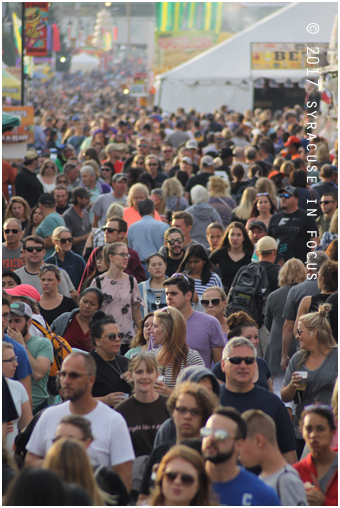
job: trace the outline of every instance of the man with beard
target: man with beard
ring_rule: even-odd
[[[184,243],[184,238],[183,234],[179,228],[171,227],[167,229],[164,235],[164,244],[166,249],[166,253],[164,253],[167,266],[165,274],[169,277],[176,272],[185,254]]]
[[[235,506],[249,505],[256,506],[277,506],[281,504],[274,490],[266,485],[253,474],[237,465],[237,458],[242,444],[246,437],[246,425],[238,411],[231,407],[218,407],[206,423],[205,427],[201,428],[200,433],[203,438],[202,443],[202,451],[206,464],[206,471],[213,484],[213,488],[219,497],[219,504]]]
[[[127,425],[123,417],[103,403],[92,397],[92,389],[96,375],[96,365],[92,356],[81,352],[75,352],[64,358],[59,375],[61,389],[66,402],[46,409],[40,417],[26,446],[28,453],[26,457],[26,466],[40,467],[44,458],[53,441],[58,424],[63,417],[72,414],[80,415],[90,421],[93,433],[95,437],[88,450],[88,454],[92,464],[100,464],[110,467],[119,474],[129,493],[131,486],[131,480],[132,462],[135,457]]]
[[[33,415],[47,407],[49,395],[47,389],[48,376],[51,364],[53,363],[53,349],[51,341],[47,338],[34,336],[30,334],[29,329],[32,324],[32,311],[29,305],[23,302],[16,302],[11,304],[10,309],[10,320],[7,331],[9,337],[25,347],[33,372],[31,376],[31,385],[33,405]]]

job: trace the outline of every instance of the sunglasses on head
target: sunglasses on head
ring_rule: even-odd
[[[267,196],[270,194],[268,193],[259,193],[256,195],[257,197],[262,196]]]
[[[27,248],[22,250],[25,250],[30,253],[33,253],[35,251],[38,253],[40,253],[45,249],[41,246],[37,247],[25,247]]]
[[[225,359],[230,362],[232,364],[239,365],[244,361],[246,365],[250,365],[255,363],[256,359],[255,357],[247,356],[248,357],[235,356],[233,357],[229,357]]]
[[[5,234],[8,234],[12,232],[14,234],[15,234],[19,233],[19,229],[6,228],[4,231]]]
[[[188,278],[185,274],[179,273],[175,273],[170,277],[174,277],[176,278],[185,280],[189,285],[190,283],[190,282]]]
[[[115,333],[109,333],[108,335],[100,337],[101,338],[107,338],[109,341],[122,340],[124,339],[125,335],[123,332],[121,332],[117,334]]]
[[[73,237],[67,237],[69,238],[59,239],[59,240],[61,244],[66,244],[67,242],[72,243],[73,241]]]
[[[171,483],[173,483],[179,475],[182,484],[185,486],[191,486],[195,482],[195,478],[190,475],[185,473],[181,473],[173,471],[164,471],[163,473],[163,477],[164,477]]]
[[[282,193],[278,195],[280,196],[278,197],[288,199],[292,197],[290,194],[286,193]]]
[[[176,244],[177,242],[177,244],[181,244],[183,243],[183,239],[175,239],[177,240],[170,239],[172,240],[167,240],[167,244],[168,243],[172,246]]]
[[[208,307],[210,303],[214,306],[218,306],[221,301],[221,299],[219,298],[214,298],[216,299],[208,300],[204,300],[206,299],[201,300],[201,304],[205,307]]]
[[[323,404],[312,404],[304,407],[304,411],[313,411],[317,409],[319,409],[327,411],[333,413],[333,407],[329,405]]]
[[[58,273],[59,270],[59,273],[61,269],[54,265],[51,264],[47,265],[42,265],[39,269],[40,272],[45,271],[49,271],[53,272]]]

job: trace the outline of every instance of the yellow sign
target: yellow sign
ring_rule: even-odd
[[[308,44],[306,43],[251,43],[251,56],[252,58],[251,69],[275,69],[296,70],[305,69],[308,67],[313,67],[317,68],[326,65],[326,54],[328,47],[327,43]],[[307,62],[307,58],[316,55],[311,51],[307,52],[307,46],[314,50],[316,45],[319,49],[318,60],[313,59],[313,65]]]

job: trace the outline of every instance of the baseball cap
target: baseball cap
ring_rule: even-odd
[[[212,157],[208,155],[207,155],[201,158],[201,166],[210,166],[214,165],[214,161]]]
[[[290,185],[289,185],[282,189],[279,189],[279,194],[285,192],[290,194],[290,195],[298,198],[299,197],[298,190],[294,187]]]
[[[301,142],[299,138],[295,136],[290,136],[287,141],[284,145],[285,146],[291,146],[293,144],[297,144],[301,145]]]
[[[120,182],[122,180],[126,180],[127,182],[127,175],[123,173],[118,173],[114,175],[113,174],[112,181],[113,182]]]
[[[107,145],[105,149],[106,154],[110,153],[112,151],[120,150],[120,148],[118,144],[116,143],[111,143]]]
[[[192,159],[190,157],[186,156],[184,157],[180,160],[189,163],[187,164],[192,164]]]
[[[34,150],[28,150],[25,155],[24,158],[26,160],[33,160],[39,157],[38,153],[33,149]]]
[[[196,140],[188,140],[185,145],[186,148],[193,149],[198,149],[198,144]]]
[[[277,241],[272,237],[268,236],[264,236],[259,240],[258,241],[256,245],[256,249],[260,252],[275,250],[277,249]]]
[[[231,148],[227,147],[222,147],[218,153],[219,157],[223,158],[232,156],[233,154],[233,150]]]
[[[32,318],[33,314],[30,306],[27,304],[23,302],[16,302],[10,305],[10,312],[19,316],[28,316],[26,317]]]
[[[43,193],[40,197],[38,202],[44,205],[47,206],[55,205],[55,199],[53,195],[49,193]]]
[[[261,229],[265,232],[267,232],[267,229],[265,224],[261,221],[253,221],[255,222],[251,222],[248,229],[252,229],[253,227],[257,227]]]
[[[41,300],[41,297],[37,289],[30,285],[26,284],[21,284],[11,289],[4,289],[3,287],[3,291],[7,294],[11,296],[15,296],[24,297],[28,299],[34,303],[36,303]]]
[[[92,197],[92,193],[90,193],[86,187],[81,187],[77,186],[73,191],[71,200],[70,200],[73,204],[76,203],[76,199],[77,197],[82,198],[88,198]]]
[[[283,179],[285,175],[283,174],[285,173],[282,173],[276,170],[274,170],[270,172],[268,176],[269,179],[274,177],[275,176],[280,175]]]

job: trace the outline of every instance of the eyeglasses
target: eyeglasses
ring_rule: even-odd
[[[40,246],[38,247],[27,247],[22,249],[25,250],[30,253],[33,253],[35,250],[37,253],[41,253],[44,249],[44,248]]]
[[[283,193],[278,195],[280,196],[278,197],[288,199],[292,197],[294,197],[287,193]]]
[[[2,313],[2,318],[6,320],[9,320],[11,318],[11,314],[9,313],[4,313],[3,315]]]
[[[116,231],[119,232],[121,231],[118,229],[107,227],[102,227],[102,231],[106,232],[106,231],[111,234]]]
[[[71,379],[73,379],[74,380],[84,376],[91,376],[91,374],[85,373],[81,373],[73,371],[70,372],[60,371],[59,370],[58,375],[59,379],[63,379],[67,376]]]
[[[173,239],[165,241],[170,244],[172,246],[176,244],[177,242],[177,244],[181,244],[183,243],[183,239],[176,239],[174,240]]]
[[[141,144],[137,145],[137,148],[142,147],[148,147],[148,144]]]
[[[195,480],[195,478],[188,474],[184,473],[180,473],[173,471],[164,471],[163,473],[163,477],[166,477],[169,482],[172,484],[179,475],[181,482],[184,486],[190,486],[194,484]]]
[[[179,273],[175,273],[170,277],[174,277],[176,278],[185,280],[190,286],[190,282],[188,278],[185,274]]]
[[[72,243],[73,241],[73,237],[68,237],[70,238],[59,239],[60,243],[62,244],[66,244],[67,242]]]
[[[190,412],[190,416],[194,417],[195,416],[200,416],[202,413],[202,411],[198,408],[189,409],[185,407],[175,407],[175,410],[180,414],[185,415]]]
[[[148,163],[148,166],[158,166],[158,163]]]
[[[17,356],[14,356],[14,357],[4,360],[2,360],[2,363],[13,363],[17,361]]]
[[[210,303],[214,306],[218,306],[221,301],[220,297],[215,299],[209,300],[201,300],[201,303],[203,307],[208,307]]]
[[[329,405],[323,404],[312,404],[304,407],[304,411],[314,411],[315,409],[319,409],[328,411],[332,413],[333,413],[333,407]]]
[[[228,432],[223,429],[213,429],[205,427],[200,428],[200,434],[202,438],[208,437],[212,435],[213,435],[216,440],[220,441],[224,441],[228,439],[233,437]]]
[[[324,201],[320,201],[320,204],[323,204],[328,205],[329,203],[333,203],[336,201],[332,201],[326,200]]]
[[[226,358],[231,364],[239,365],[244,361],[246,365],[250,365],[255,363],[256,359],[257,358],[249,356],[245,357],[235,356],[234,357],[230,357]]]
[[[112,342],[116,340],[123,340],[125,336],[126,335],[122,332],[121,332],[117,334],[115,333],[109,333],[108,335],[100,337],[101,338],[106,338],[110,341]]]
[[[103,261],[103,257],[96,257],[95,260],[96,262]]]
[[[270,194],[268,193],[259,193],[256,195],[257,197],[262,196],[267,196]]]
[[[19,229],[16,229],[6,228],[4,231],[5,234],[8,234],[12,232],[14,234],[15,234],[19,233]]]
[[[118,255],[122,257],[123,258],[128,258],[128,259],[130,258],[130,254],[125,252],[120,252],[122,253],[116,253],[113,255]]]
[[[297,334],[300,336],[303,332],[308,331],[306,332],[310,331],[306,329],[304,330],[302,330],[298,328],[297,329]]]

